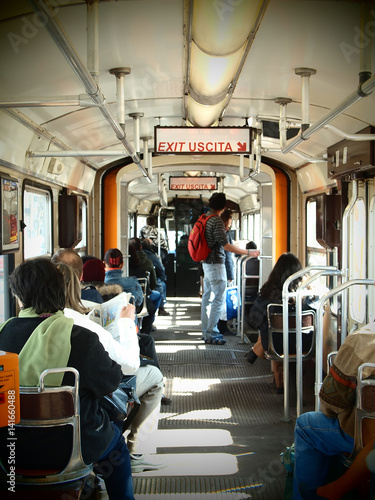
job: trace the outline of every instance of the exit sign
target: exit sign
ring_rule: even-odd
[[[156,154],[251,154],[251,148],[252,128],[248,127],[210,127],[206,128],[186,127],[155,127],[155,139],[154,150]]]

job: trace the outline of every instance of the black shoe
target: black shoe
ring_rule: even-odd
[[[161,399],[161,404],[164,405],[168,405],[172,403],[172,399],[169,398],[163,395]]]
[[[251,349],[247,355],[246,357],[248,361],[250,364],[254,364],[258,357],[252,349]]]
[[[276,387],[276,394],[280,395],[284,395],[284,387]]]

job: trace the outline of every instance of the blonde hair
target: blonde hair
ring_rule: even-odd
[[[55,264],[64,277],[65,289],[65,307],[72,309],[80,313],[84,314],[90,311],[81,303],[81,292],[80,281],[77,270],[73,267],[61,262]]]

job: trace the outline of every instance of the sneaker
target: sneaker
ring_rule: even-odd
[[[138,473],[149,470],[156,470],[161,469],[166,467],[166,464],[154,462],[152,459],[148,460],[145,455],[136,455],[130,454],[131,469],[132,473]]]
[[[170,316],[170,313],[166,310],[163,308],[159,308],[158,315],[161,316]]]

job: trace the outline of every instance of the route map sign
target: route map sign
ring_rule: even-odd
[[[186,127],[162,127],[156,126],[154,136],[155,138],[154,151],[157,154],[251,154],[251,149],[252,127],[210,127],[206,128]]]

